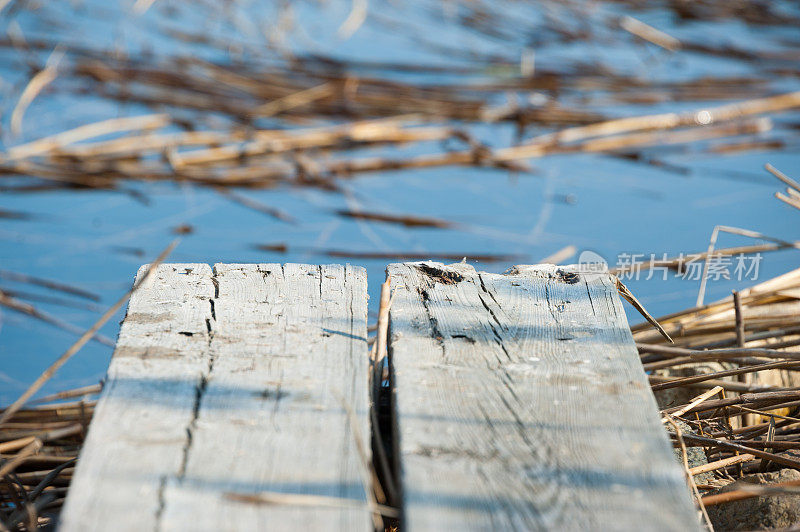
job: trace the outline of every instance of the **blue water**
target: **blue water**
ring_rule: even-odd
[[[533,161],[534,175],[513,175],[499,170],[453,167],[368,174],[341,183],[346,194],[295,188],[243,192],[255,200],[283,209],[301,222],[294,226],[245,208],[207,189],[185,185],[129,183],[149,200],[147,204],[121,191],[2,192],[0,209],[32,213],[33,220],[0,220],[0,269],[60,280],[99,294],[107,307],[128,288],[139,265],[153,257],[175,237],[171,229],[186,223],[194,228],[169,259],[176,262],[339,262],[314,253],[312,248],[382,251],[519,254],[522,262],[535,262],[568,245],[599,253],[614,266],[620,253],[672,254],[705,250],[715,224],[740,227],[787,240],[800,240],[800,213],[772,197],[782,186],[762,169],[766,161],[800,178],[800,156],[795,148],[722,155],[693,150],[662,149],[654,152],[662,161],[690,169],[689,176],[605,155],[557,155]],[[142,17],[130,15],[131,2],[109,7],[103,2],[47,2],[37,9],[7,9],[1,22],[6,33],[103,49],[112,46],[132,52],[150,50],[156,57],[185,54],[223,62],[233,58],[270,63],[287,53],[321,53],[342,58],[430,65],[471,65],[467,53],[499,59],[465,80],[471,82],[516,75],[515,66],[525,49],[535,49],[537,69],[580,70],[581,66],[601,64],[651,80],[674,81],[710,77],[759,76],[771,93],[800,89],[798,77],[771,75],[765,65],[686,52],[672,54],[637,41],[619,29],[603,23],[623,13],[620,5],[575,2],[572,10],[557,3],[496,2],[484,4],[502,15],[503,39],[469,30],[457,22],[458,2],[370,2],[368,20],[349,40],[340,40],[336,32],[350,10],[350,2],[291,2],[294,27],[281,29],[279,3],[233,2],[223,11],[217,4],[159,0]],[[22,136],[13,137],[9,130],[9,116],[30,75],[24,59],[44,61],[50,53],[4,48],[0,49],[3,143],[6,147],[96,120],[154,112],[145,106],[118,103],[70,90],[70,81],[56,82],[27,109]],[[75,335],[0,307],[0,405],[12,400],[75,339]],[[682,39],[734,44],[745,49],[798,52],[796,28],[755,26],[729,20],[679,22],[665,9],[650,9],[633,15]],[[699,282],[657,278],[627,283],[654,316],[695,304]],[[105,372],[112,349],[91,342],[48,383],[44,393],[99,381]],[[366,210],[438,217],[463,224],[458,230],[418,229],[341,219],[333,211],[357,206]],[[683,101],[644,105],[609,103],[596,109],[610,117],[701,108],[722,103]],[[576,27],[586,25],[596,34],[587,42],[557,42],[541,27],[547,16]],[[797,268],[800,252],[793,250],[764,255],[758,278],[763,279]],[[84,329],[95,322],[98,312],[35,302],[37,307]],[[513,128],[506,125],[466,125],[475,136],[493,146],[507,146],[513,139]],[[230,50],[181,42],[167,34],[166,29],[201,32],[230,45]],[[352,260],[368,269],[373,316],[387,260]],[[455,74],[381,73],[408,81],[453,82]],[[710,282],[707,300],[719,298],[754,281]],[[798,113],[775,116],[776,129],[764,138],[788,138],[781,125],[800,122]],[[55,295],[47,291],[0,278],[0,288]],[[287,243],[288,254],[256,251],[253,245]],[[754,243],[744,237],[721,235],[719,247]],[[559,102],[581,107],[582,92],[568,91]],[[504,271],[511,263],[474,264],[483,270]],[[404,154],[430,153],[434,144],[402,149]],[[101,331],[115,338],[122,313]],[[798,11],[794,3],[778,4],[786,12]],[[628,319],[641,321],[633,310]]]

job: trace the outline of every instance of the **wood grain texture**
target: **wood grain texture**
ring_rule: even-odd
[[[657,413],[615,286],[608,273],[583,274],[549,265],[515,267],[508,275],[477,273],[470,266],[433,263],[390,264],[388,270],[395,293],[390,316],[390,359],[394,389],[395,455],[400,474],[405,530],[549,529],[554,530],[699,530],[699,526],[680,466],[676,462]]]
[[[109,367],[105,386],[96,409],[61,517],[60,530],[77,532],[89,530],[155,530],[163,502],[163,487],[166,479],[177,474],[183,461],[188,427],[192,419],[197,388],[207,364],[209,335],[207,323],[211,318],[210,300],[214,297],[211,269],[207,264],[163,264],[131,297],[126,318],[121,326],[116,348]],[[142,277],[148,266],[143,266],[137,276]]]
[[[110,435],[83,450],[79,468],[89,467],[98,452],[109,456],[108,444],[137,432],[140,436],[130,445],[137,456],[128,464],[95,466],[74,481],[89,485],[64,523],[86,523],[84,512],[93,512],[98,480],[130,476],[123,481],[149,491],[154,484],[157,504],[140,507],[137,515],[128,507],[94,530],[299,530],[371,530],[371,515],[366,501],[363,470],[355,439],[369,452],[366,326],[366,274],[362,268],[285,264],[218,264],[205,277],[211,292],[200,307],[209,321],[191,358],[199,361],[190,368],[194,377],[189,388],[173,388],[170,400],[161,408],[176,416],[174,405],[179,405],[180,419],[173,417],[175,444],[180,452],[161,469],[163,449],[150,450],[150,441],[162,438],[141,423],[133,423],[123,432]],[[136,466],[152,459],[159,474],[144,478]],[[89,434],[105,432],[94,421]],[[282,502],[279,494],[301,495]],[[151,411],[152,402],[141,405],[141,410]],[[352,410],[354,422],[349,419],[345,405]],[[108,400],[105,391],[98,412]],[[150,374],[137,374],[138,378],[147,381]],[[137,309],[132,301],[128,316]],[[253,502],[259,497],[273,502]]]

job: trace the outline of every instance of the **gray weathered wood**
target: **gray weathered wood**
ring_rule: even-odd
[[[390,315],[390,360],[393,372],[396,458],[400,472],[405,530],[468,530],[505,529],[600,530],[619,529],[688,530],[699,528],[685,482],[662,427],[612,279],[606,273],[576,273],[549,265],[516,267],[509,275],[477,273],[469,266],[432,263],[391,264],[388,269],[395,292]]]
[[[206,364],[208,341],[207,321],[211,319],[210,300],[214,295],[210,266],[203,264],[163,265],[132,296],[108,372],[106,384],[93,419],[62,515],[60,529],[66,531],[105,530],[133,528],[134,522],[140,530],[154,530],[161,505],[161,490],[166,476],[177,474],[183,458],[187,427],[192,419],[197,384]],[[146,266],[139,270],[139,279],[146,270]]]
[[[280,530],[315,529],[366,530],[372,528],[356,436],[369,454],[366,330],[366,275],[362,268],[273,264],[217,265],[213,273],[207,265],[161,265],[154,286],[139,290],[132,299],[109,371],[108,381],[98,405],[62,517],[62,530]],[[280,494],[299,494],[313,497],[280,498]]]

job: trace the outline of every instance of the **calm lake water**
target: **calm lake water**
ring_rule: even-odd
[[[569,245],[596,252],[614,266],[621,254],[670,255],[705,250],[715,224],[739,227],[791,241],[800,239],[800,213],[772,197],[783,186],[762,169],[766,161],[800,179],[800,151],[788,132],[800,124],[797,112],[773,117],[776,127],[763,138],[789,138],[786,148],[721,154],[692,149],[662,149],[657,158],[683,172],[599,154],[558,155],[531,161],[537,170],[529,176],[491,169],[452,167],[366,174],[342,183],[344,194],[303,187],[244,192],[252,198],[290,213],[300,222],[293,226],[246,208],[210,189],[186,185],[136,183],[125,185],[148,199],[118,191],[0,192],[0,211],[20,211],[34,216],[26,220],[0,219],[0,269],[58,280],[101,295],[100,309],[109,305],[128,288],[139,265],[153,257],[174,238],[173,228],[186,223],[194,228],[169,259],[174,262],[344,262],[316,254],[315,249],[435,254],[519,254],[522,262],[535,262]],[[151,52],[153,56],[188,55],[218,61],[252,57],[268,58],[284,53],[316,53],[352,60],[450,66],[470,64],[469,53],[502,57],[513,63],[534,49],[536,69],[580,69],[582,65],[602,65],[649,80],[677,81],[714,77],[757,77],[765,83],[764,95],[800,89],[797,62],[792,73],[770,71],[762,64],[686,51],[671,53],[635,40],[609,21],[625,13],[621,4],[486,2],[502,15],[504,36],[481,34],[459,23],[457,2],[369,2],[367,20],[348,40],[336,34],[351,10],[351,2],[291,2],[291,27],[278,2],[233,2],[223,11],[215,3],[156,1],[143,15],[132,15],[133,2],[49,2],[7,7],[1,16],[5,33],[18,41],[38,39],[93,48]],[[93,121],[153,112],[153,108],[110,101],[79,90],[68,80],[55,83],[36,98],[25,114],[22,135],[10,134],[10,115],[31,75],[30,63],[42,65],[51,51],[27,51],[22,47],[0,47],[3,148]],[[8,403],[76,339],[76,335],[0,307],[0,404]],[[716,45],[735,44],[739,49],[796,52],[800,47],[796,27],[747,24],[731,19],[682,21],[659,5],[631,14],[679,39]],[[659,315],[693,305],[700,282],[656,277],[629,281],[629,286],[653,315]],[[112,350],[92,341],[47,384],[44,393],[97,382],[105,372]],[[462,224],[457,230],[414,228],[342,219],[335,210],[356,207],[375,211],[438,217]],[[687,100],[635,105],[611,102],[590,108],[610,117],[697,109],[725,102]],[[798,249],[764,255],[757,275],[763,280],[798,267]],[[541,29],[548,18],[593,29],[592,39],[560,43]],[[35,306],[83,329],[98,318],[97,309],[72,308],[36,301]],[[511,125],[465,125],[489,146],[507,146],[515,140]],[[368,270],[373,315],[387,260],[352,260]],[[230,44],[232,50],[183,42],[170,36],[170,30],[193,31]],[[709,283],[708,301],[754,282],[734,278]],[[454,81],[446,74],[389,72],[383,75],[405,80],[444,83]],[[53,296],[57,294],[0,277],[0,289]],[[740,236],[720,235],[719,248],[754,243]],[[518,74],[506,66],[479,74],[477,80]],[[257,251],[253,245],[287,243],[287,253]],[[783,14],[800,16],[796,2],[776,3]],[[477,268],[502,272],[512,263],[474,263]],[[123,312],[101,332],[114,339]],[[564,103],[580,105],[580,94],[572,94]],[[431,147],[422,145],[403,153],[426,153]],[[23,183],[20,177],[3,177],[9,185]],[[631,323],[641,318],[630,308]],[[525,136],[543,132],[533,127]]]

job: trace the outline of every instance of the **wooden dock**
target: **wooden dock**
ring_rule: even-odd
[[[366,271],[357,267],[261,264],[162,264],[133,295],[61,518],[60,530],[373,530],[379,523],[379,513],[392,514],[374,503]],[[478,273],[465,264],[409,263],[388,266],[394,292],[389,321],[390,430],[387,436],[402,530],[567,529],[614,529],[697,530],[699,526],[683,476],[663,430],[611,276],[548,266],[519,266],[506,275]]]

